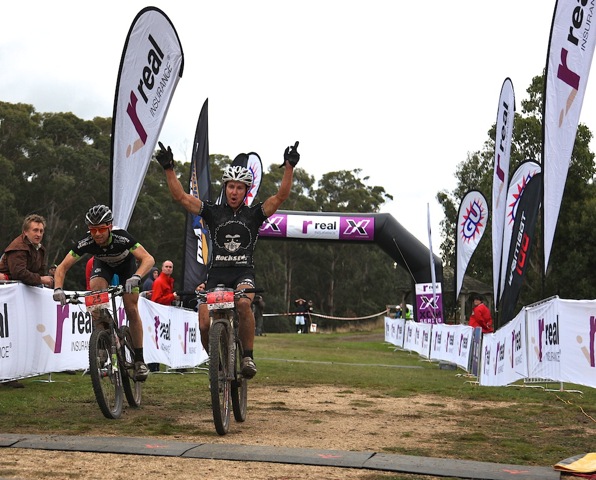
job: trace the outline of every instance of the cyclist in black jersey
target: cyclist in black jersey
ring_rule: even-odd
[[[212,260],[206,284],[206,290],[222,284],[229,288],[255,288],[253,254],[257,241],[259,229],[264,220],[276,212],[283,202],[289,197],[293,179],[293,170],[299,160],[298,143],[285,149],[283,166],[285,170],[278,192],[264,201],[250,207],[245,204],[246,196],[252,184],[253,176],[250,170],[241,166],[229,166],[224,170],[223,179],[225,194],[225,202],[221,205],[205,202],[185,192],[174,170],[174,160],[170,146],[166,149],[160,141],[160,150],[155,157],[165,171],[167,182],[173,199],[180,203],[187,211],[203,217],[210,232],[212,243]],[[254,294],[246,294],[236,302],[239,319],[239,336],[243,346],[244,354],[241,365],[243,375],[248,378],[253,378],[257,371],[253,356],[255,329],[255,321],[251,306]],[[199,322],[202,346],[208,352],[209,320],[207,305],[203,304],[199,306]]]
[[[138,309],[139,288],[142,277],[148,273],[154,264],[154,258],[126,230],[114,228],[112,223],[113,219],[111,210],[106,205],[96,205],[87,212],[85,221],[89,229],[88,234],[76,244],[57,267],[54,278],[55,283],[54,300],[64,305],[66,301],[66,296],[63,290],[64,279],[68,270],[85,254],[93,255],[94,259],[90,281],[90,290],[101,290],[107,288],[113,276],[117,274],[121,283],[124,282],[125,290],[123,301],[127,317],[130,323],[130,330],[135,348],[135,379],[142,382],[147,378],[149,370],[143,359],[143,328]]]

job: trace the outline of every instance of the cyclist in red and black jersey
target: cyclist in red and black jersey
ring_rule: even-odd
[[[63,288],[64,280],[67,272],[83,255],[88,254],[94,256],[90,280],[90,290],[101,290],[107,288],[116,273],[120,281],[124,283],[126,292],[123,296],[123,302],[127,317],[130,323],[130,330],[135,348],[135,379],[142,382],[147,378],[149,370],[143,359],[143,328],[138,309],[139,288],[142,277],[148,273],[154,264],[154,258],[125,230],[112,227],[113,218],[111,210],[106,205],[96,205],[87,212],[85,221],[89,229],[88,234],[78,242],[57,267],[54,278],[55,286],[53,299],[63,305],[67,302]]]
[[[253,176],[250,170],[241,166],[228,166],[224,171],[222,179],[225,192],[225,202],[221,205],[205,202],[185,192],[174,170],[174,159],[170,147],[166,148],[159,142],[160,150],[155,158],[165,170],[167,182],[173,199],[180,203],[187,211],[200,216],[205,220],[212,239],[212,261],[205,288],[210,289],[220,284],[237,289],[255,287],[253,255],[257,240],[260,226],[268,217],[275,213],[284,201],[289,197],[293,179],[293,171],[300,158],[297,141],[293,147],[287,147],[284,153],[284,174],[278,192],[264,201],[250,207],[245,204],[245,199],[253,181]],[[243,375],[248,378],[253,378],[257,371],[253,356],[255,329],[255,321],[251,306],[254,294],[247,294],[236,303],[239,319],[239,336],[243,346],[244,354],[241,365]],[[208,352],[209,320],[207,305],[202,303],[199,307],[199,321],[202,345]]]

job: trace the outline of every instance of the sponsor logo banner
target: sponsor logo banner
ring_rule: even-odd
[[[147,7],[140,12],[134,20],[126,39],[118,76],[115,98],[112,131],[112,172],[111,195],[114,224],[122,228],[127,228],[133,210],[172,98],[183,69],[183,54],[181,45],[175,29],[165,14],[157,8]]]
[[[291,238],[321,240],[362,241],[374,241],[374,217],[336,216],[297,215],[285,214],[274,214],[265,221],[260,229],[259,234],[266,237]]]

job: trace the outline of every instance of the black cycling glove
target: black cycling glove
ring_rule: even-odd
[[[174,161],[173,154],[169,145],[167,148],[160,142],[158,142],[160,149],[156,155],[156,159],[163,168],[165,170],[172,169],[173,171],[174,165]]]
[[[290,147],[290,146],[285,149],[284,154],[284,161],[280,168],[284,166],[287,162],[294,168],[300,159],[300,155],[297,150],[299,143],[300,142],[296,141],[294,146]]]

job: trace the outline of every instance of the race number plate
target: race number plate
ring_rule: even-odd
[[[207,292],[207,302],[209,310],[226,309],[234,308],[234,291],[215,291],[213,292]]]
[[[109,306],[109,294],[106,292],[102,292],[100,293],[92,294],[85,297],[85,303],[87,311],[91,312],[98,309],[105,308]]]

